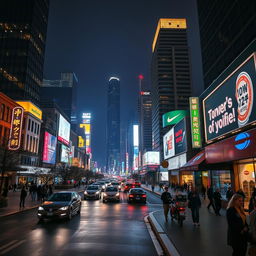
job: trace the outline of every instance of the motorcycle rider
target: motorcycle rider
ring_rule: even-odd
[[[163,206],[165,218],[166,222],[168,222],[168,216],[170,205],[170,204],[172,201],[172,197],[170,193],[169,191],[168,193],[168,188],[167,185],[164,189],[164,191],[161,196],[161,200],[163,201]]]

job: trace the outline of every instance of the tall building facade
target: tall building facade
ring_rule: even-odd
[[[39,106],[40,94],[40,89],[43,79],[43,70],[48,18],[49,0],[1,0],[0,17],[0,91],[3,92],[11,98],[17,100],[29,100]]]
[[[138,110],[139,128],[139,144],[140,162],[140,166],[142,166],[142,162],[143,154],[148,151],[152,151],[152,104],[151,93],[149,90],[145,89],[142,87],[139,94]]]
[[[109,80],[108,88],[108,92],[107,115],[107,169],[108,171],[119,172],[121,171],[120,160],[120,82],[119,78],[115,77],[111,77]]]
[[[225,1],[218,0],[214,1],[206,0],[198,0],[198,9],[200,33],[201,38],[202,58],[204,78],[204,85],[206,89],[220,74],[252,41],[256,36],[256,1],[247,0]]]
[[[53,101],[59,105],[71,121],[71,124],[77,123],[77,94],[78,80],[76,75],[72,72],[64,72],[60,74],[62,75],[60,80],[48,80],[44,79],[43,82],[41,89],[41,102],[44,102]]]
[[[160,19],[158,24],[153,42],[152,49],[153,54],[152,58],[151,71],[152,95],[152,150],[161,152],[161,159],[162,157],[162,144],[163,146],[162,138],[169,128],[162,129],[162,115],[167,112],[178,109],[189,109],[189,98],[191,95],[191,78],[190,57],[187,36],[187,28],[186,19]]]

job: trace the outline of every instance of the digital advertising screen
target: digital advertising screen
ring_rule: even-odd
[[[167,159],[173,157],[175,154],[174,132],[174,128],[170,128],[172,129],[164,135],[163,140],[164,155],[164,159]]]
[[[62,144],[61,147],[61,162],[66,163],[70,162],[69,161],[70,151],[69,147],[66,146]]]
[[[59,122],[58,139],[60,141],[68,145],[69,144],[70,136],[70,124],[60,113]]]
[[[159,152],[153,151],[148,151],[150,152],[146,152],[143,156],[143,163],[144,167],[146,165],[160,165],[160,156]]]
[[[56,150],[57,138],[49,133],[47,132],[45,132],[44,140],[43,155],[43,161],[44,163],[55,164],[56,158]]]

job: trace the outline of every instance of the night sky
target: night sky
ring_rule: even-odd
[[[78,113],[87,112],[92,112],[92,147],[93,159],[104,165],[106,156],[106,119],[107,91],[108,79],[112,76],[118,76],[121,81],[121,124],[126,124],[129,114],[137,111],[138,75],[143,74],[145,78],[144,82],[150,89],[150,77],[151,47],[155,31],[159,18],[186,18],[188,23],[189,45],[191,49],[192,77],[194,96],[198,95],[203,87],[202,80],[201,61],[196,4],[196,0],[181,0],[177,1],[171,0],[97,0],[92,1],[86,0],[51,0],[48,24],[48,30],[45,59],[44,78],[49,79],[59,79],[62,71],[75,71],[79,81],[78,102]]]

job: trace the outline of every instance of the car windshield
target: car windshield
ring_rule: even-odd
[[[118,191],[117,188],[113,187],[109,187],[105,190],[108,192],[117,192]]]
[[[135,194],[142,194],[145,192],[143,190],[139,189],[132,189],[130,193]]]
[[[71,193],[56,193],[52,195],[47,199],[50,201],[70,201],[71,199]]]
[[[98,190],[98,186],[88,186],[87,190]]]
[[[112,185],[116,185],[114,186],[119,185],[119,183],[113,182],[112,181]]]

